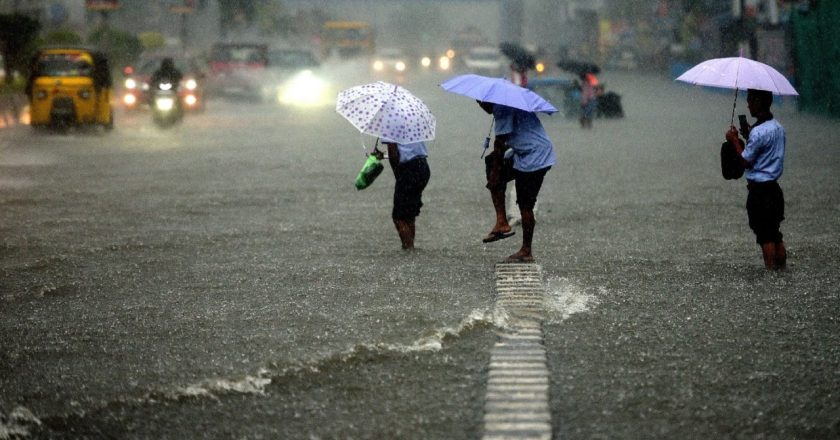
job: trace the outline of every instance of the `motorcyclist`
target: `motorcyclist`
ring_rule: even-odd
[[[153,87],[157,88],[158,84],[168,82],[172,84],[176,88],[177,88],[183,76],[181,72],[176,68],[173,60],[171,57],[167,57],[162,60],[161,65],[153,74],[151,78],[150,83]]]

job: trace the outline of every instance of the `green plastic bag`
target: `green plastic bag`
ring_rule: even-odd
[[[374,154],[370,154],[367,159],[364,165],[357,176],[355,182],[355,186],[357,190],[362,190],[370,186],[382,171],[383,171],[384,167],[381,163],[379,158]]]

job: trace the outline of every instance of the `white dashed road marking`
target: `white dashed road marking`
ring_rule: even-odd
[[[545,294],[540,266],[533,264],[500,264],[496,265],[496,284],[497,298],[496,307],[505,311],[510,319],[511,325],[501,332],[499,340],[491,351],[489,375],[485,399],[484,440],[549,440],[551,436],[551,418],[548,403],[549,379],[541,324],[545,317],[544,298]]]

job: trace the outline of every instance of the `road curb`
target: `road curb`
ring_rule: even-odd
[[[498,263],[495,268],[497,300],[496,307],[508,315],[510,325],[500,332],[498,342],[492,347],[485,401],[484,428],[483,440],[550,440],[552,431],[550,410],[548,404],[549,378],[541,324],[545,316],[544,302],[544,290],[540,265],[533,264],[520,264]]]

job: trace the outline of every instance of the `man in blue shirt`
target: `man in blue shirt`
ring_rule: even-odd
[[[746,207],[750,226],[756,236],[757,243],[761,246],[765,267],[770,270],[780,270],[786,267],[786,251],[779,225],[784,219],[784,197],[777,180],[782,176],[786,141],[784,128],[774,119],[770,109],[773,99],[772,93],[768,91],[748,89],[747,102],[750,114],[758,120],[745,135],[747,141],[745,147],[739,138],[737,130],[733,126],[726,134],[726,139],[734,145],[746,170],[748,194]]]
[[[508,181],[515,180],[517,199],[521,215],[523,232],[522,246],[519,251],[509,256],[506,262],[533,262],[532,249],[532,242],[535,225],[534,207],[546,173],[557,162],[553,146],[542,125],[535,113],[487,102],[478,101],[479,106],[486,112],[494,116],[495,134],[494,149],[486,158],[487,187],[490,191],[496,215],[496,222],[491,232],[482,240],[486,243],[509,237],[514,234],[507,218],[505,206],[505,190]],[[513,151],[511,160],[505,160],[505,152],[509,149]]]

